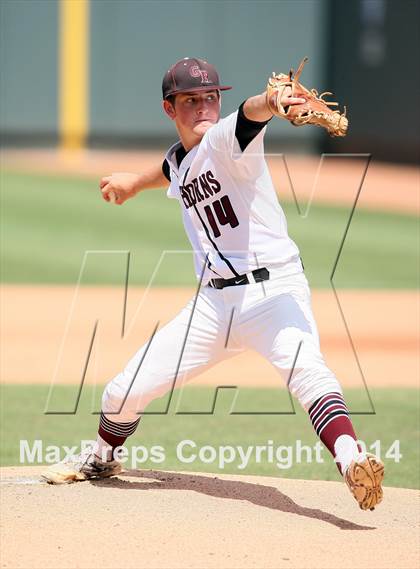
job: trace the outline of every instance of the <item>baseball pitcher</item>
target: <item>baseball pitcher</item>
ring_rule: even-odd
[[[345,136],[348,124],[346,116],[337,109],[337,103],[323,100],[327,92],[319,95],[315,89],[306,89],[299,81],[306,58],[296,71],[270,77],[265,91],[244,101],[235,112],[221,120],[221,92],[232,88],[221,83],[215,67],[202,59],[186,58],[177,62],[165,73],[162,84],[163,110],[175,125],[179,138],[159,164],[142,174],[116,173],[101,179],[100,188],[104,200],[120,205],[148,188],[168,187],[167,196],[179,201],[185,229],[193,249],[196,276],[200,284],[198,293],[171,322],[158,331],[147,345],[142,346],[121,372],[105,386],[99,429],[95,446],[84,454],[54,465],[42,477],[53,484],[107,477],[120,473],[121,466],[113,452],[136,430],[142,414],[150,402],[168,392],[176,380],[191,379],[224,358],[232,357],[236,351],[224,348],[229,325],[229,347],[253,348],[270,361],[307,413],[317,435],[333,456],[350,490],[363,510],[373,510],[382,499],[383,464],[377,457],[360,451],[339,381],[326,365],[320,350],[317,328],[311,309],[309,286],[303,270],[298,248],[288,235],[285,216],[278,201],[264,156],[264,134],[274,114],[297,126],[311,124],[324,127],[331,136]]]

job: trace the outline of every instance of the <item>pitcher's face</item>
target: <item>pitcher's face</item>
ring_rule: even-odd
[[[198,144],[208,129],[213,125],[217,123],[220,117],[220,110],[221,106],[219,92],[213,89],[212,91],[183,93],[177,94],[173,105],[168,101],[163,102],[165,111],[171,119],[175,121],[176,127],[180,136],[182,141],[187,140],[190,147]]]

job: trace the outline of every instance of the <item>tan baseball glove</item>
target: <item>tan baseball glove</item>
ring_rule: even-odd
[[[333,110],[329,108],[332,106],[338,106],[338,102],[324,101],[323,97],[333,93],[325,92],[319,95],[316,89],[309,90],[300,83],[299,79],[304,66],[308,59],[306,56],[300,64],[296,74],[292,68],[288,75],[282,74],[277,75],[273,72],[273,76],[269,78],[266,91],[267,95],[267,103],[272,113],[291,122],[295,126],[302,126],[306,124],[311,124],[319,126],[326,129],[330,136],[345,136],[348,128],[348,121],[345,107],[343,114],[338,110]],[[292,97],[304,98],[306,102],[302,104],[296,104],[285,107],[281,104],[282,98],[288,91]]]

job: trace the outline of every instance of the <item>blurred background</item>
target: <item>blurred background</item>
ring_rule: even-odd
[[[50,383],[55,380],[52,404],[74,407],[81,379],[87,399],[98,405],[103,385],[150,335],[157,323],[171,319],[193,293],[196,285],[190,247],[183,230],[179,205],[162,191],[145,192],[120,208],[103,202],[98,191],[98,178],[115,171],[140,171],[161,161],[166,148],[177,139],[175,130],[161,109],[161,79],[172,63],[188,55],[205,58],[216,66],[223,81],[234,88],[223,95],[222,115],[235,111],[244,99],[263,91],[271,71],[286,72],[308,56],[301,82],[320,91],[333,91],[332,99],[346,107],[350,125],[347,137],[336,140],[317,127],[295,128],[283,120],[272,119],[266,134],[266,147],[271,175],[287,217],[290,235],[298,243],[313,294],[313,307],[320,330],[323,353],[344,386],[349,404],[362,439],[381,439],[385,449],[400,439],[405,461],[392,462],[388,483],[418,487],[419,363],[419,162],[420,1],[408,0],[0,0],[0,103],[1,297],[3,409],[2,464],[16,464],[19,438],[32,437],[67,444],[96,431],[96,415],[66,418],[43,414]],[[314,435],[302,413],[298,425],[280,417],[240,417],[223,412],[196,425],[196,418],[176,422],[179,417],[149,417],[142,423],[141,440],[151,444],[173,440],[199,433],[203,442],[253,444],[281,434],[284,445],[300,436],[314,444]],[[259,355],[246,353],[204,374],[200,394],[192,398],[210,404],[215,384],[242,384],[244,407],[258,403],[291,411],[286,390],[279,390],[279,375]],[[333,463],[321,469],[300,465],[283,475],[306,478],[337,476]],[[253,465],[256,474],[266,467]],[[177,469],[176,459],[166,465]],[[91,366],[89,346],[94,344]]]
[[[267,137],[268,143],[280,143],[282,150],[315,151],[370,152],[378,159],[416,163],[419,156],[419,37],[420,3],[416,0],[261,0],[257,2],[235,0],[1,0],[1,145],[68,145],[135,147],[166,144],[174,139],[173,127],[161,110],[161,79],[169,66],[181,57],[194,56],[205,58],[216,65],[223,80],[235,88],[223,98],[224,113],[233,112],[246,97],[263,91],[270,72],[288,72],[291,66],[296,69],[303,56],[310,57],[302,78],[304,85],[334,92],[335,100],[348,107],[351,127],[345,141],[332,142],[315,129],[291,129],[280,121],[273,121]]]
[[[223,95],[223,116],[233,111],[249,96],[262,92],[272,71],[284,72],[297,67],[304,56],[309,58],[301,78],[306,86],[334,92],[332,98],[347,108],[350,125],[347,137],[334,140],[318,127],[293,128],[287,121],[272,120],[266,134],[266,149],[273,180],[288,217],[290,232],[301,248],[307,273],[313,286],[329,288],[332,275],[340,287],[411,287],[417,285],[417,264],[411,260],[417,241],[415,214],[419,212],[419,107],[420,4],[419,0],[261,0],[257,2],[232,0],[3,0],[0,4],[0,129],[4,241],[2,279],[8,282],[76,283],[85,250],[126,250],[141,252],[141,260],[131,264],[130,279],[139,285],[148,282],[164,250],[189,250],[177,207],[162,194],[145,195],[121,208],[109,208],[98,199],[98,178],[113,171],[141,171],[161,161],[168,146],[177,140],[175,129],[161,109],[161,79],[172,63],[185,56],[200,56],[215,64],[223,81],[234,88]],[[167,266],[156,275],[156,283],[168,285],[193,284],[190,256],[165,256]],[[112,262],[106,262],[82,278],[93,284],[114,284],[122,282]],[[355,200],[358,206],[336,271],[331,274]],[[159,211],[162,228],[158,228],[154,211]]]

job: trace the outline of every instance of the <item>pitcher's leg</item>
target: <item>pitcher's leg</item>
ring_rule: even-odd
[[[114,448],[123,445],[127,437],[134,433],[140,420],[140,415],[153,400],[166,394],[184,381],[188,381],[222,359],[231,355],[224,349],[225,319],[215,299],[215,291],[203,291],[198,297],[195,306],[193,298],[188,304],[175,318],[155,334],[135,355],[128,363],[124,370],[108,383],[104,391],[98,437],[95,452],[106,459],[110,459]]]
[[[151,341],[145,344],[128,363],[124,370],[108,383],[103,395],[101,419],[96,443],[93,448],[82,454],[68,459],[49,468],[42,476],[48,483],[59,484],[94,478],[111,476],[120,473],[121,466],[114,455],[114,449],[123,444],[128,436],[134,433],[139,422],[140,414],[152,400],[166,393],[173,388],[176,380],[188,380],[216,363],[220,359],[234,354],[224,349],[224,339],[226,335],[224,315],[220,313],[216,291],[203,291],[198,297],[195,305],[193,300],[170,322],[155,334]]]
[[[242,330],[248,343],[263,355],[278,369],[292,394],[296,397],[307,412],[317,435],[332,454],[341,473],[347,476],[355,464],[363,464],[369,472],[363,480],[366,485],[372,477],[372,488],[357,496],[352,490],[362,509],[373,508],[382,498],[381,482],[383,474],[383,465],[374,457],[370,459],[361,453],[357,443],[357,439],[343,395],[342,389],[334,373],[328,368],[320,351],[318,334],[310,303],[310,295],[304,275],[289,283],[270,283],[266,299],[252,317],[248,314]],[[346,479],[348,485],[352,489],[351,483]],[[378,474],[372,475],[375,468]]]
[[[243,304],[242,314],[237,326],[245,344],[259,352],[271,362],[281,374],[289,389],[306,410],[318,399],[327,393],[336,392],[342,394],[342,389],[334,373],[328,368],[320,351],[318,331],[311,309],[309,292],[304,275],[297,275],[292,278],[265,282],[265,294],[257,303],[251,294],[258,294],[259,285],[252,285],[251,292]]]

